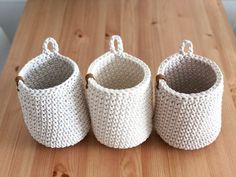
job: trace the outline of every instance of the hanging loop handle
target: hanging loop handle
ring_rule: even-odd
[[[123,45],[121,37],[118,35],[113,35],[111,38],[109,43],[110,51],[116,55],[121,55],[123,52]],[[115,46],[115,42],[117,42],[117,49]]]
[[[159,81],[161,80],[165,80],[166,82],[166,79],[164,75],[160,74],[159,73],[156,77],[156,88],[159,89]]]
[[[42,47],[43,49],[43,53],[49,54],[52,53],[58,53],[59,52],[59,48],[57,43],[55,39],[51,37],[47,38],[44,42]],[[48,47],[49,43],[52,45],[52,52],[51,49],[50,51]]]
[[[181,44],[179,49],[179,53],[185,56],[192,56],[193,54],[193,45],[191,41],[189,40],[183,40]]]

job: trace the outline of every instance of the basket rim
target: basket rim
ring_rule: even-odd
[[[45,60],[49,60],[55,57],[58,57],[58,60],[62,60],[67,62],[71,67],[73,71],[72,73],[66,80],[59,84],[51,87],[45,88],[35,89],[37,88],[31,88],[27,85],[21,80],[19,82],[19,87],[21,87],[29,91],[39,92],[44,91],[51,91],[59,89],[65,85],[71,80],[73,76],[77,75],[76,69],[77,70],[79,74],[80,73],[78,65],[70,58],[61,54],[57,52],[53,52],[49,54],[43,53],[33,58],[26,63],[23,67],[18,74],[19,75],[23,77],[24,77],[26,71],[30,65],[36,64],[35,63],[36,61],[41,60],[42,60],[43,57]],[[47,57],[49,58],[44,58]]]
[[[194,60],[199,60],[205,63],[211,67],[214,72],[216,76],[216,80],[212,86],[206,90],[195,93],[183,93],[175,90],[168,85],[166,81],[162,80],[159,81],[160,86],[170,93],[178,97],[188,98],[197,97],[203,97],[208,95],[217,89],[218,87],[223,86],[223,75],[219,67],[214,61],[210,59],[199,55],[193,54],[192,54],[191,58]],[[174,53],[176,54],[171,55],[162,61],[158,69],[157,74],[161,74],[164,75],[166,65],[172,60],[177,59],[175,58],[186,57],[179,53]]]
[[[110,93],[117,93],[115,94],[124,93],[132,92],[138,90],[144,86],[146,86],[151,80],[151,72],[147,64],[140,59],[125,52],[124,53],[123,51],[121,60],[129,60],[137,64],[143,69],[144,75],[144,76],[141,82],[140,82],[134,86],[129,88],[118,89],[108,88],[101,85],[97,83],[97,81],[93,79],[89,79],[88,82],[88,83],[92,85],[87,87],[89,87],[93,86],[95,88],[103,92]],[[90,65],[88,69],[88,73],[93,73],[93,68],[98,66],[101,61],[106,60],[111,60],[111,58],[113,58],[117,57],[115,54],[109,51],[94,60]]]

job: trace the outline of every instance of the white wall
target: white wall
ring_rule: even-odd
[[[25,0],[0,0],[0,25],[3,29],[7,35],[10,41],[12,41],[20,18],[24,8],[25,2]]]
[[[7,37],[5,33],[1,27],[0,25],[0,73],[4,65],[5,61],[6,57],[7,59],[8,52],[10,48],[10,42]]]
[[[0,0],[0,2],[26,2],[28,0]]]
[[[0,0],[0,73],[5,63],[11,43],[14,37],[15,32],[17,28],[19,20],[23,11],[25,4],[26,0]]]
[[[236,34],[236,0],[223,0],[223,2],[228,18],[231,25],[233,29],[235,34]]]

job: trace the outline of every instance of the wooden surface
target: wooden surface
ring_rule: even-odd
[[[231,177],[236,176],[236,52],[236,40],[228,22],[221,2],[216,0],[125,0],[77,0],[30,0],[27,4],[22,17],[5,66],[0,78],[0,177],[12,176],[21,177],[49,177],[53,176],[62,177],[114,177],[118,176],[131,177],[167,177],[171,176],[186,177]],[[213,59],[220,65],[225,77],[225,88],[223,102],[223,120],[221,134],[213,144],[203,149],[194,151],[186,151],[175,149],[165,144],[154,131],[151,136],[143,145],[127,150],[117,150],[105,147],[96,141],[92,132],[80,143],[73,147],[62,149],[50,149],[39,144],[31,138],[23,122],[23,118],[18,99],[14,79],[19,69],[29,60],[41,52],[41,45],[46,37],[51,36],[58,41],[61,53],[70,57],[78,63],[83,75],[85,75],[88,65],[97,57],[107,51],[109,37],[113,34],[120,34],[123,40],[125,51],[143,59],[150,67],[154,78],[158,66],[162,59],[178,51],[179,42],[184,39],[190,39],[194,45],[194,52]]]

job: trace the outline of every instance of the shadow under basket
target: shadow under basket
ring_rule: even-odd
[[[122,42],[119,36],[112,36],[110,43],[110,51],[98,58],[90,65],[86,79],[88,83],[87,88],[87,95],[93,131],[98,141],[107,146],[122,149],[134,147],[145,141],[150,135],[152,128],[152,117],[153,113],[152,98],[151,73],[147,65],[143,61],[123,52]],[[117,41],[118,49],[114,50],[114,42]]]
[[[158,70],[157,80],[156,101],[154,123],[156,130],[162,139],[170,145],[177,148],[188,150],[198,149],[206,146],[212,143],[217,137],[220,132],[221,126],[222,94],[223,96],[223,75],[216,63],[204,57],[193,54],[192,43],[189,41],[183,41],[179,52],[169,57],[162,62]],[[189,51],[185,53],[184,48],[189,44]]]
[[[59,148],[70,146],[75,144],[82,140],[86,135],[90,129],[88,110],[86,104],[84,90],[82,80],[78,66],[74,61],[67,57],[60,55],[56,41],[49,37],[44,43],[43,48],[43,53],[30,61],[25,65],[19,73],[16,79],[18,94],[20,101],[25,123],[32,137],[40,143],[48,147]],[[52,52],[47,48],[49,43],[51,43],[53,47]]]

